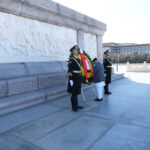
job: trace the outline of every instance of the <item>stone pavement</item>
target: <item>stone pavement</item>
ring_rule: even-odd
[[[24,110],[0,117],[0,150],[150,150],[150,73],[128,73],[125,78],[115,81],[113,81],[110,88],[113,94],[108,96],[104,96],[104,100],[101,102],[96,102],[92,100],[95,98],[94,92],[90,89],[84,90],[86,100],[85,104],[81,95],[79,97],[79,101],[80,105],[84,105],[84,109],[77,112],[72,112],[70,106],[69,96],[62,97]]]

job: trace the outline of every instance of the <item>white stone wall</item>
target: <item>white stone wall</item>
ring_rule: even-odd
[[[73,45],[77,44],[77,31],[72,29],[67,28],[42,22],[26,18],[21,17],[14,15],[0,12],[0,63],[15,62],[29,62],[38,61],[36,62],[45,61],[64,61],[68,60],[69,54],[69,50]],[[91,50],[95,52],[95,48],[94,43],[92,47],[86,44],[86,47],[90,52]],[[90,42],[95,41],[93,36],[92,40],[90,40],[86,35],[85,41]]]
[[[91,58],[92,59],[96,57],[97,57],[97,42],[96,35],[85,33],[84,34],[84,49],[85,51]]]

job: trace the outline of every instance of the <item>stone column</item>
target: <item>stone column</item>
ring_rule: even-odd
[[[78,45],[80,48],[84,50],[84,32],[80,30],[77,30],[77,39]]]
[[[98,61],[102,62],[103,64],[103,49],[102,40],[102,36],[99,36],[98,34],[97,39],[97,55]]]

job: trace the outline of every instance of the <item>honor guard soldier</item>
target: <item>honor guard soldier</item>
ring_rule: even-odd
[[[80,59],[76,56],[78,56],[78,46],[77,45],[73,46],[70,50],[70,51],[72,54],[72,56],[69,61],[68,68],[68,92],[70,93],[70,97],[72,106],[72,110],[75,111],[79,110],[77,109],[82,109],[83,107],[78,105],[78,100],[77,95],[81,93],[81,64]]]
[[[104,68],[105,78],[105,87],[104,85],[105,94],[108,95],[112,93],[109,91],[109,85],[111,82],[111,78],[112,66],[111,59],[109,57],[109,52],[107,49],[104,53],[105,57],[103,61]]]

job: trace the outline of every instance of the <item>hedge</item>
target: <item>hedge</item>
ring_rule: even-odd
[[[143,63],[145,61],[148,63],[150,63],[150,54],[111,54],[111,57],[112,63],[128,63],[126,62],[133,63]]]

